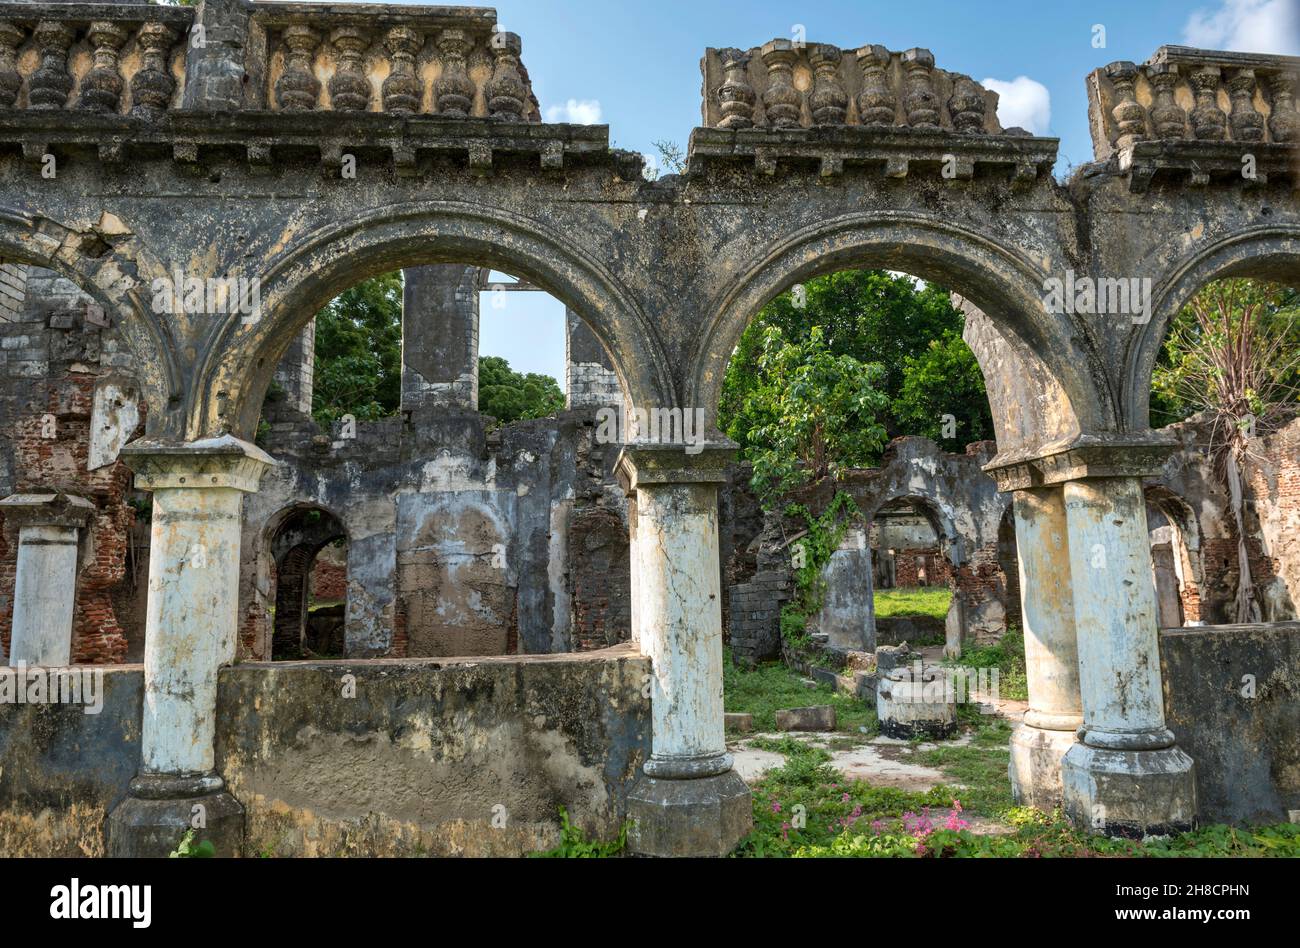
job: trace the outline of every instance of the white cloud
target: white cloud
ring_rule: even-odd
[[[1184,44],[1201,48],[1272,54],[1300,55],[1300,0],[1221,0],[1218,9],[1200,9],[1191,14],[1184,29]]]
[[[583,100],[569,99],[565,104],[548,107],[545,112],[545,119],[547,123],[565,123],[585,125],[591,125],[600,124],[602,119],[602,109],[599,100]]]
[[[1043,84],[1024,76],[1020,76],[1009,82],[990,78],[982,80],[982,85],[999,94],[998,119],[1003,128],[1021,127],[1035,135],[1046,135],[1050,126],[1051,113],[1050,92]]]

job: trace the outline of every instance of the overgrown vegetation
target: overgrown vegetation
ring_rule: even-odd
[[[996,645],[967,647],[960,658],[946,663],[971,668],[984,668],[997,669],[999,673],[999,693],[1002,698],[1017,700],[1028,700],[1023,631],[1013,627],[1006,630]]]
[[[773,475],[788,477],[791,456],[822,471],[807,474],[813,479],[838,467],[875,465],[886,440],[906,433],[933,437],[945,450],[957,451],[970,442],[992,437],[992,423],[983,378],[973,353],[961,339],[965,318],[940,287],[881,271],[843,271],[814,279],[775,299],[758,313],[743,334],[725,375],[719,415],[722,426],[756,464],[769,457]],[[838,440],[840,427],[858,427],[862,436]],[[791,391],[794,367],[801,370],[799,391]]]
[[[872,786],[863,781],[847,780],[829,766],[829,753],[792,740],[781,748],[788,758],[784,766],[768,773],[753,789],[754,829],[737,850],[738,857],[970,858],[975,857],[1030,858],[1053,857],[1300,857],[1300,826],[1289,824],[1245,830],[1216,825],[1177,837],[1133,841],[1096,836],[1072,830],[1061,815],[1011,806],[1006,777],[1008,724],[999,720],[979,730],[971,745],[918,752],[916,762],[939,767],[963,787],[940,785],[922,793]],[[996,817],[1005,831],[1001,834],[972,831],[981,815]]]
[[[1180,417],[1203,412],[1211,426],[1210,454],[1228,496],[1238,544],[1238,576],[1235,617],[1237,623],[1260,623],[1263,613],[1255,591],[1247,545],[1246,509],[1250,501],[1245,474],[1246,463],[1252,456],[1252,440],[1270,433],[1294,416],[1300,404],[1300,294],[1296,290],[1260,281],[1239,279],[1214,282],[1202,289],[1173,321],[1153,377],[1152,411]]]
[[[192,828],[186,830],[176,849],[169,853],[169,858],[213,858],[215,854],[215,847],[210,840],[196,841],[196,831]]]
[[[628,827],[626,822],[621,826],[619,835],[615,840],[608,842],[588,840],[582,830],[571,822],[566,807],[560,806],[559,811],[561,822],[561,840],[558,846],[551,850],[533,854],[534,858],[612,858],[620,855],[626,850]]]
[[[835,692],[830,686],[821,683],[811,689],[782,663],[771,663],[748,669],[734,665],[728,655],[724,663],[724,704],[726,712],[753,714],[755,731],[774,731],[776,711],[818,705],[831,705],[836,709],[838,730],[858,734],[863,727],[869,735],[878,731],[875,710],[857,698]]]
[[[787,507],[786,516],[802,517],[807,527],[805,535],[792,543],[789,550],[794,571],[795,595],[783,606],[781,614],[781,633],[784,641],[796,648],[806,647],[810,642],[806,629],[808,619],[822,608],[827,583],[822,571],[842,541],[853,520],[861,515],[856,504],[849,494],[840,491],[821,514],[815,515],[804,505],[793,504]]]

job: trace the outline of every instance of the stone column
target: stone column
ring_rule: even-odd
[[[619,476],[635,494],[636,512],[635,566],[638,570],[633,634],[652,663],[652,755],[629,795],[629,814],[635,825],[629,841],[633,853],[651,856],[725,856],[752,828],[751,793],[734,770],[725,743],[723,714],[722,635],[717,489],[725,479],[725,465],[734,453],[734,445],[696,446],[689,455],[683,446],[640,444],[626,447],[618,460]]]
[[[0,502],[0,513],[18,528],[18,545],[13,603],[10,666],[21,662],[32,666],[63,667],[71,664],[75,595],[78,567],[79,533],[89,522],[95,511],[94,504],[85,499],[60,493],[11,495]]]
[[[136,487],[153,492],[150,568],[146,625],[144,704],[142,730],[142,765],[125,800],[109,815],[109,855],[144,857],[166,856],[192,826],[198,839],[210,839],[219,855],[237,855],[242,847],[244,811],[215,772],[215,728],[218,670],[235,658],[242,494],[256,491],[261,475],[273,460],[257,447],[229,436],[187,444],[137,442],[123,449],[123,458],[136,473]]]
[[[1055,486],[1017,491],[1013,503],[1016,530],[1029,703],[1023,724],[1012,734],[1009,772],[1016,803],[1050,811],[1062,803],[1061,760],[1073,745],[1082,720],[1076,630],[1063,487]]]
[[[1107,476],[1072,480],[1063,486],[1076,626],[1083,715],[1080,742],[1071,747],[1062,762],[1063,797],[1067,815],[1075,823],[1114,836],[1138,837],[1185,831],[1196,825],[1196,802],[1192,760],[1175,745],[1175,738],[1165,723],[1158,640],[1158,621],[1142,482],[1137,476]]]

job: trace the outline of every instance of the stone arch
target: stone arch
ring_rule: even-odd
[[[827,220],[790,235],[749,264],[708,306],[709,318],[697,340],[687,371],[684,402],[703,408],[714,419],[727,364],[743,330],[762,306],[800,281],[849,268],[878,268],[902,271],[937,283],[969,299],[1002,328],[1030,377],[1046,380],[1039,403],[1051,411],[1033,440],[1043,441],[1067,438],[1084,431],[1108,430],[1114,426],[1114,413],[1096,353],[1080,347],[1089,334],[1065,316],[1048,315],[1041,302],[1046,271],[1022,252],[998,243],[972,229],[906,211],[883,214],[854,213]],[[1000,445],[1024,440],[1008,436],[1006,420],[994,415]],[[989,385],[996,385],[1000,374],[983,365]]]
[[[323,227],[302,236],[267,265],[261,282],[263,316],[249,328],[241,325],[240,316],[230,316],[201,361],[199,379],[186,406],[191,435],[223,429],[247,436],[255,427],[261,403],[279,357],[293,337],[322,306],[343,290],[377,273],[430,263],[463,263],[486,266],[529,280],[581,315],[610,354],[623,387],[635,404],[677,405],[666,356],[648,316],[624,286],[594,255],[542,224],[499,210],[457,202],[435,201],[372,209],[354,219]]]
[[[140,270],[148,255],[135,237],[107,239],[97,232],[78,232],[53,220],[0,205],[0,262],[33,266],[52,271],[74,283],[100,305],[133,353],[136,368],[135,375],[148,406],[148,425],[150,432],[164,429],[169,411],[179,403],[182,374],[172,348],[166,343],[167,333],[149,308],[147,287],[141,285]],[[162,273],[161,265],[144,265],[146,270]]]
[[[299,503],[286,508],[269,521],[263,532],[263,539],[276,572],[275,615],[268,648],[264,647],[262,653],[265,658],[274,659],[297,655],[306,632],[310,575],[317,557],[324,548],[339,539],[347,540],[349,535],[341,519],[322,506],[311,503]]]
[[[1121,393],[1122,419],[1128,430],[1143,431],[1149,428],[1151,380],[1155,365],[1172,320],[1207,283],[1224,278],[1249,277],[1300,286],[1300,225],[1285,224],[1256,227],[1234,233],[1199,250],[1176,264],[1153,290],[1152,319],[1132,338],[1125,360],[1125,379]]]

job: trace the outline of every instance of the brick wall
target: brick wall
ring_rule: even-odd
[[[74,663],[105,664],[124,662],[128,649],[126,631],[117,615],[113,592],[126,578],[127,545],[135,514],[127,502],[131,472],[120,462],[89,472],[88,461],[94,389],[101,375],[122,365],[122,346],[114,331],[85,320],[87,297],[72,284],[49,272],[30,267],[18,317],[0,322],[0,415],[13,447],[8,456],[7,492],[59,489],[91,500],[97,508],[85,538],[77,583],[72,652]],[[0,555],[0,636],[7,654],[12,622],[12,595],[17,552],[16,531],[8,526]],[[7,265],[0,269],[3,285],[12,289],[17,269]],[[0,292],[9,301],[16,298],[12,292]]]

